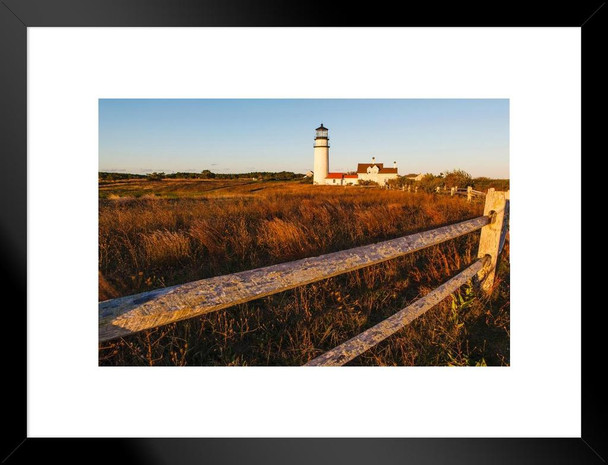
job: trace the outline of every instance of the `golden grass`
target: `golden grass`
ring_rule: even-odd
[[[484,206],[458,198],[373,189],[322,187],[283,182],[262,183],[191,181],[180,183],[173,180],[169,183],[128,182],[129,190],[148,189],[146,197],[111,199],[116,193],[104,185],[105,199],[100,199],[99,224],[100,300],[147,290],[368,244],[478,216]],[[201,317],[147,331],[101,347],[99,363],[125,365],[151,364],[232,365],[299,365],[368,328],[452,276],[475,258],[478,232],[408,256]],[[396,365],[498,364],[508,364],[508,247],[503,273],[495,289],[499,300],[475,299],[461,318],[477,330],[473,335],[454,322],[449,302],[443,303],[407,328],[349,364]],[[183,193],[183,198],[162,198],[167,189]]]
[[[140,240],[147,263],[158,265],[178,265],[182,262],[187,260],[190,254],[190,237],[181,231],[174,232],[166,230],[155,230],[148,233],[141,233]]]

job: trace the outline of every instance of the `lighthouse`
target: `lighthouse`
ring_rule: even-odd
[[[328,129],[321,124],[315,131],[314,150],[314,160],[313,185],[327,185],[340,186],[357,185],[361,181],[372,181],[381,186],[387,185],[389,180],[399,178],[397,164],[395,161],[393,168],[385,168],[383,163],[376,163],[375,157],[372,157],[372,163],[359,163],[356,172],[329,172],[329,146]]]
[[[329,173],[329,156],[328,129],[321,124],[320,127],[316,128],[316,132],[314,144],[314,154],[313,183],[322,185],[326,183],[326,179]]]

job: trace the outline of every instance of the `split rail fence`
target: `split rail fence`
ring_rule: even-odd
[[[465,188],[451,187],[449,190],[450,196],[459,195],[466,195],[469,202],[475,198],[484,198],[486,195],[486,193],[481,191],[475,190],[470,186]],[[411,184],[400,188],[404,191],[418,193],[418,185],[411,185]],[[444,186],[443,188],[438,185],[435,189],[435,194],[448,194],[448,189]],[[390,189],[390,185],[385,187]]]
[[[490,188],[485,196],[484,212],[482,216],[439,228],[373,244],[323,255],[217,277],[210,278],[105,301],[99,303],[99,342],[126,336],[130,334],[202,315],[366,267],[415,252],[476,231],[481,229],[480,241],[476,260],[464,270],[423,297],[381,322],[335,348],[308,362],[307,366],[336,366],[343,365],[390,336],[430,309],[471,279],[478,279],[482,290],[489,293],[493,284],[497,261],[505,241],[508,226],[509,192],[500,192]]]

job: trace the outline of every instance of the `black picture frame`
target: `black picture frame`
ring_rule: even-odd
[[[605,24],[608,8],[602,1],[563,5],[547,2],[520,5],[462,2],[414,4],[379,1],[365,7],[340,1],[317,4],[271,0],[177,1],[165,0],[2,0],[0,7],[0,51],[2,104],[0,108],[1,153],[0,160],[0,223],[2,284],[15,303],[4,305],[4,334],[11,339],[5,344],[4,371],[5,406],[10,404],[11,414],[3,414],[3,430],[9,432],[2,438],[1,463],[31,463],[38,454],[66,463],[80,463],[88,457],[122,463],[226,463],[295,464],[340,463],[352,464],[455,463],[577,463],[602,464],[608,459],[605,388],[596,378],[603,361],[601,330],[604,317],[602,308],[593,304],[601,295],[601,276],[588,270],[590,250],[594,246],[594,259],[599,260],[590,213],[592,199],[600,196],[601,180],[593,166],[594,147],[599,148],[605,94],[598,82],[604,76],[598,71],[603,60],[599,45],[605,44]],[[443,26],[526,27],[537,26],[582,28],[582,142],[583,189],[582,308],[582,437],[578,438],[305,438],[59,439],[27,438],[27,320],[27,27],[70,27],[74,26],[202,27],[217,26],[343,26],[406,27]]]

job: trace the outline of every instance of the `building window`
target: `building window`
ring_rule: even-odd
[[[336,179],[333,179],[333,183],[335,184],[336,183]]]

